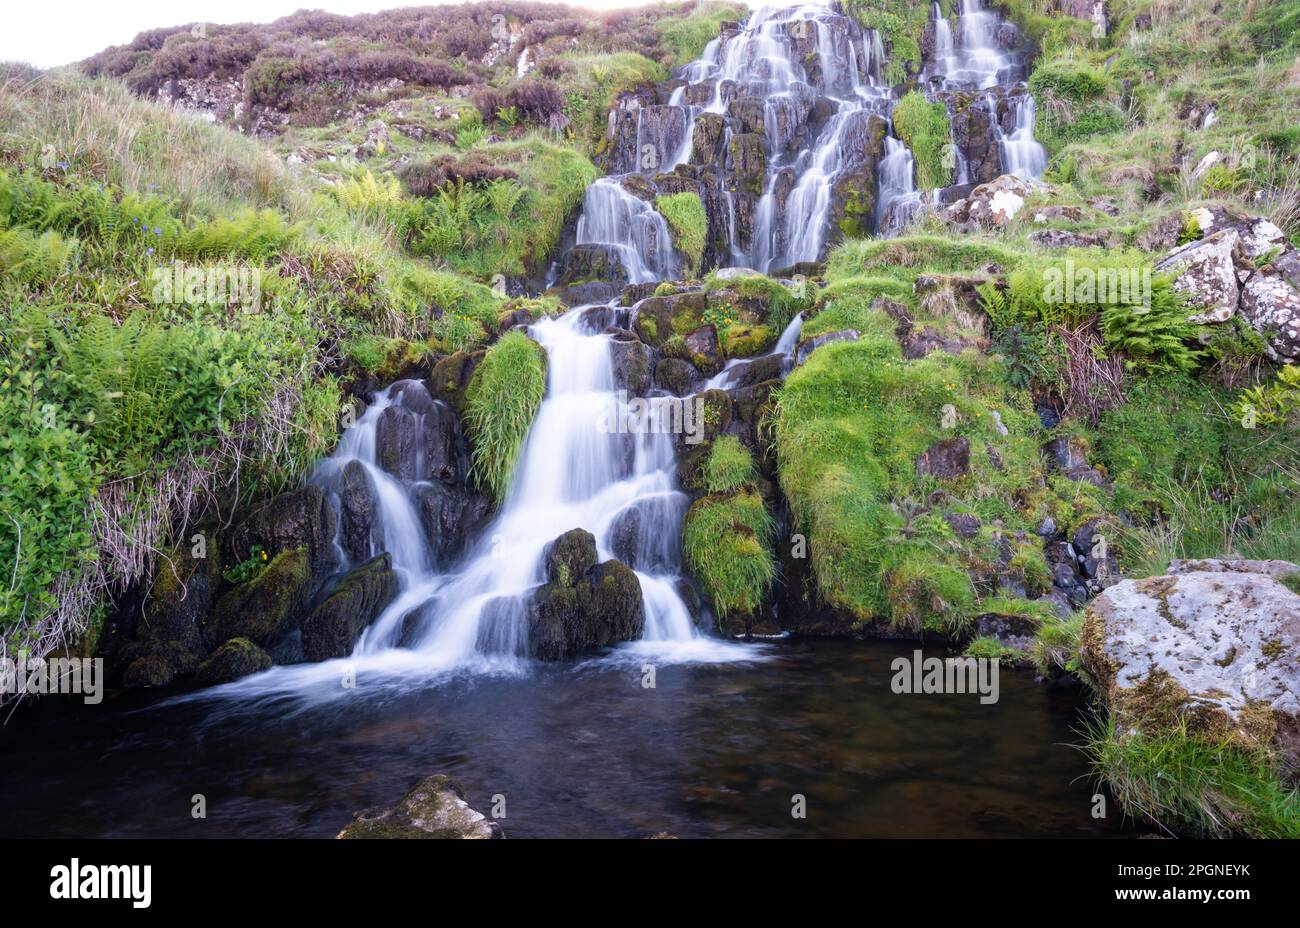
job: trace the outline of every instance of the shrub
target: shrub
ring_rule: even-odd
[[[733,495],[704,497],[693,504],[686,517],[683,533],[683,550],[687,564],[701,584],[720,619],[749,616],[760,608],[776,575],[776,564],[770,545],[776,525],[765,507],[761,495],[743,489]]]

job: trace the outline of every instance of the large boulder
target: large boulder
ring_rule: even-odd
[[[357,814],[351,823],[336,836],[341,839],[405,838],[487,839],[504,837],[500,825],[469,806],[460,786],[446,776],[438,775],[421,780],[392,808],[367,810]]]
[[[1014,175],[1004,174],[989,182],[981,184],[973,189],[970,194],[949,206],[942,214],[948,222],[960,228],[973,231],[981,229],[1000,228],[1006,225],[1017,216],[1034,189],[1032,184]]]
[[[397,575],[393,572],[390,554],[384,553],[357,567],[344,576],[325,599],[311,611],[301,623],[302,652],[304,660],[319,661],[348,655],[363,631],[397,595],[400,585]]]
[[[1158,262],[1155,267],[1156,273],[1176,275],[1175,289],[1187,294],[1199,308],[1198,314],[1192,317],[1192,321],[1203,323],[1224,322],[1235,314],[1239,298],[1239,285],[1234,257],[1241,235],[1234,229],[1225,229],[1204,238],[1176,248]]]
[[[203,685],[216,685],[233,681],[242,677],[269,669],[273,662],[269,654],[252,642],[245,638],[233,638],[218,647],[206,661],[200,665],[196,673],[196,680]]]
[[[250,556],[255,545],[272,555],[293,549],[304,550],[311,575],[322,579],[336,568],[335,541],[337,518],[324,489],[316,485],[309,485],[301,490],[284,493],[253,509],[223,539],[222,549],[229,564],[241,563]]]
[[[534,591],[527,603],[529,656],[543,660],[563,660],[577,655],[639,638],[644,626],[644,612],[639,580],[634,572],[619,561],[611,560],[598,564],[594,535],[582,529],[574,529],[553,541],[545,553],[548,581]]]
[[[1286,771],[1300,770],[1300,596],[1278,579],[1290,574],[1300,579],[1300,566],[1239,560],[1177,563],[1178,573],[1120,582],[1099,595],[1088,607],[1082,634],[1082,660],[1121,730],[1162,731],[1185,723],[1190,732],[1216,739],[1225,738],[1246,746],[1277,747]]]
[[[339,491],[339,542],[349,560],[355,563],[368,559],[375,551],[382,550],[384,542],[384,529],[382,511],[377,504],[377,498],[373,481],[366,467],[361,461],[354,459],[345,464],[340,476]]]

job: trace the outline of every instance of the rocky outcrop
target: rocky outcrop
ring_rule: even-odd
[[[639,579],[633,571],[620,562],[613,560],[598,564],[594,535],[582,529],[573,529],[553,541],[545,553],[547,582],[535,590],[528,603],[528,656],[543,660],[561,660],[640,637],[645,622]]]
[[[1300,596],[1275,578],[1287,568],[1275,562],[1182,562],[1177,573],[1117,583],[1090,604],[1082,631],[1082,665],[1095,679],[1102,697],[1120,728],[1159,732],[1185,723],[1190,733],[1278,750],[1285,772],[1300,771]],[[1300,576],[1300,566],[1289,565],[1295,575]]]
[[[1034,188],[1032,184],[1014,175],[1001,175],[992,181],[978,185],[966,196],[947,207],[941,214],[947,222],[966,231],[978,231],[982,229],[1001,228],[1017,216]]]
[[[362,811],[336,836],[341,839],[386,839],[401,838],[488,839],[505,837],[499,824],[470,807],[460,786],[446,776],[436,775],[420,781],[392,808]]]
[[[1277,226],[1265,218],[1245,216],[1227,209],[1204,207],[1190,212],[1185,223],[1199,231],[1202,237],[1170,250],[1155,266],[1156,273],[1175,274],[1175,288],[1188,296],[1196,310],[1191,321],[1208,324],[1225,323],[1238,313],[1267,340],[1267,353],[1272,360],[1287,362],[1300,360],[1300,253]]]

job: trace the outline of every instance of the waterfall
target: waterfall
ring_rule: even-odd
[[[576,245],[600,245],[616,257],[627,273],[630,282],[639,283],[675,277],[679,270],[667,222],[651,205],[626,191],[615,178],[598,178],[584,193],[583,208],[577,224]]]
[[[696,627],[676,587],[680,579],[680,527],[689,498],[677,488],[674,436],[654,429],[626,435],[608,427],[618,403],[609,335],[601,332],[609,313],[627,316],[631,309],[611,307],[582,307],[532,325],[529,333],[546,349],[549,358],[547,391],[527,437],[502,508],[473,549],[453,569],[432,563],[407,491],[380,468],[375,458],[375,427],[382,412],[405,389],[400,383],[378,398],[319,471],[317,478],[328,481],[350,460],[360,460],[380,490],[376,498],[385,528],[384,541],[401,579],[401,594],[364,633],[353,653],[359,659],[402,647],[418,654],[426,667],[518,666],[526,655],[528,594],[545,581],[544,551],[552,540],[570,529],[583,528],[594,534],[599,562],[618,557],[635,570],[642,590],[646,627],[635,653],[651,651],[667,659],[727,655],[730,645],[706,638]],[[615,540],[623,516],[635,511],[637,529],[630,541]]]
[[[780,373],[784,376],[793,366],[794,354],[804,322],[802,313],[798,313],[783,331],[772,351],[760,357],[732,359],[719,373],[706,382],[704,389],[729,389],[738,383],[747,368],[769,357],[781,357]]]
[[[1035,179],[1041,176],[1045,170],[1047,161],[1045,148],[1034,138],[1036,113],[1034,98],[1027,93],[1009,96],[1007,100],[1011,115],[1012,131],[1003,134],[999,128],[999,142],[1004,173],[1016,175],[1024,179]]]
[[[930,19],[934,38],[932,55],[923,69],[922,84],[939,92],[983,91],[982,104],[994,125],[1001,161],[1002,172],[1031,180],[1041,177],[1047,162],[1045,148],[1034,139],[1035,118],[1034,101],[1016,78],[1022,60],[1000,47],[996,39],[1003,24],[998,14],[983,9],[982,0],[959,0],[956,36],[939,2],[931,3]],[[959,150],[956,154],[956,185],[970,182],[966,155]],[[998,118],[999,102],[1007,100],[1011,129],[1005,132]]]
[[[925,206],[925,198],[915,189],[914,174],[914,158],[910,150],[899,140],[891,135],[885,139],[885,156],[879,164],[880,181],[877,206],[876,225],[882,235],[896,234]]]

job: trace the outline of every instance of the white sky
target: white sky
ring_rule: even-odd
[[[434,5],[447,1],[405,2],[401,0],[13,0],[3,12],[4,28],[0,32],[0,61],[24,61],[44,69],[79,61],[107,47],[127,43],[139,33],[150,29],[199,22],[219,24],[246,22],[269,22],[302,8],[319,9],[346,15],[403,7]],[[568,4],[603,10],[648,5],[648,0],[567,0]],[[753,7],[761,4],[747,0]]]

